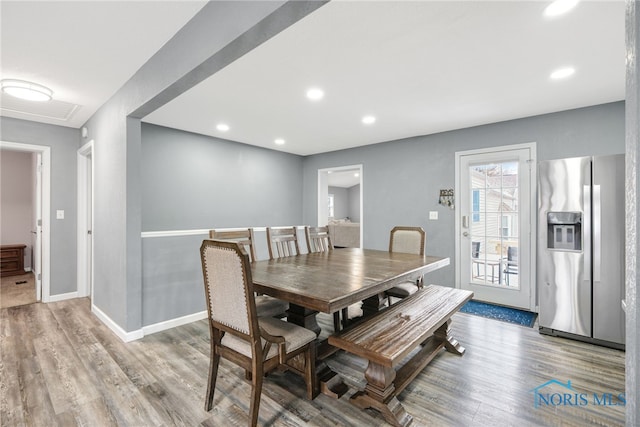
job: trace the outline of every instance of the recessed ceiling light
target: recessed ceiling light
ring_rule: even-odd
[[[362,123],[365,124],[371,124],[375,123],[376,119],[377,118],[371,115],[367,115],[362,118]]]
[[[324,96],[324,92],[322,89],[316,88],[311,88],[307,90],[306,95],[308,99],[315,101],[322,99]]]
[[[5,79],[0,82],[2,88],[2,92],[21,99],[40,102],[49,101],[52,99],[53,91],[46,87],[35,83],[26,81],[10,79]]]
[[[556,0],[547,6],[544,11],[544,15],[548,17],[552,17],[564,14],[575,7],[580,0]]]
[[[222,132],[225,132],[229,130],[230,128],[227,124],[223,123],[221,123],[216,126],[216,129]]]
[[[574,74],[576,70],[572,67],[564,67],[559,69],[558,69],[551,73],[550,78],[555,80],[560,79],[566,78]]]
[[[354,177],[359,177],[360,175],[357,171],[355,174],[354,172]]]
[[[277,145],[283,145],[285,144],[285,140],[281,138],[278,138],[274,140],[274,143]]]

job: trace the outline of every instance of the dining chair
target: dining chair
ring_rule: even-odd
[[[297,237],[297,231],[295,226],[291,227],[277,228],[267,227],[266,231],[269,255],[270,259],[299,255],[300,254],[300,250]]]
[[[425,247],[426,234],[423,228],[419,227],[395,226],[390,233],[389,252],[409,253],[414,254],[424,255]],[[403,282],[386,291],[389,306],[391,303],[391,297],[401,298],[405,298],[417,292],[422,286],[422,276]]]
[[[507,249],[507,256],[505,266],[503,272],[505,276],[506,285],[509,286],[509,277],[513,274],[518,275],[518,247],[509,246]]]
[[[247,379],[251,379],[252,387],[250,405],[250,426],[257,426],[261,392],[265,374],[276,369],[293,371],[305,379],[307,396],[311,401],[318,393],[315,369],[315,344],[316,334],[308,329],[271,317],[258,317],[256,309],[249,257],[241,243],[222,240],[204,240],[200,249],[210,333],[210,361],[209,374],[205,399],[205,410],[209,412],[212,408],[220,358],[224,358],[244,369]]]
[[[327,252],[334,249],[328,227],[317,227],[305,226],[305,234],[308,253]],[[348,308],[344,308],[341,312],[337,312],[333,313],[333,317],[334,331],[337,332],[341,329],[340,315],[342,314],[342,326],[346,327],[348,316]]]
[[[209,231],[209,235],[212,239],[233,241],[241,244],[249,256],[250,263],[257,261],[256,253],[253,243],[255,241],[253,229],[248,228],[239,230],[221,230],[213,229]],[[257,310],[258,316],[277,317],[281,318],[286,317],[286,312],[290,305],[285,301],[265,295],[256,295],[255,302]]]
[[[307,249],[309,253],[316,252],[324,252],[334,249],[328,226],[322,227],[315,227],[305,226],[305,235],[306,239]]]

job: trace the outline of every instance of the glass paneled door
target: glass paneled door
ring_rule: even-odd
[[[521,148],[499,149],[489,151],[457,153],[458,180],[459,220],[457,244],[457,275],[461,288],[472,290],[475,294],[474,299],[528,309],[533,309],[532,262],[531,220],[535,217],[530,210],[536,206],[531,200],[532,190],[532,147]]]

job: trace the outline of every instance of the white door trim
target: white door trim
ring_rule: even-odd
[[[93,262],[88,258],[94,253],[93,248],[93,240],[88,237],[87,230],[93,230],[93,218],[88,224],[89,210],[93,211],[94,154],[94,141],[90,140],[77,151],[77,258],[77,289],[79,297],[92,296],[92,289],[88,284],[93,282]],[[88,171],[91,171],[91,191],[89,192],[87,179]],[[91,195],[91,200],[88,200],[89,194]]]
[[[41,243],[42,247],[41,284],[41,289],[36,291],[40,293],[42,302],[50,302],[50,225],[51,175],[51,147],[47,146],[5,141],[0,141],[0,149],[25,152],[40,153],[42,157],[42,179],[41,194],[35,196],[40,198],[42,202],[42,230]]]
[[[328,219],[327,213],[323,206],[326,207],[328,192],[328,185],[327,180],[329,172],[349,170],[358,170],[360,183],[360,198],[359,202],[360,216],[360,244],[359,248],[363,248],[364,213],[363,206],[363,196],[364,192],[363,185],[363,164],[356,164],[345,166],[333,167],[318,169],[318,186],[317,217],[318,226],[323,226],[327,225]]]
[[[537,146],[535,142],[525,143],[471,150],[459,152],[455,152],[455,194],[461,196],[460,189],[460,157],[469,155],[493,153],[522,149],[529,149],[534,162],[530,166],[530,226],[529,230],[530,250],[530,293],[529,304],[530,310],[537,312],[537,283],[536,279],[537,227]],[[455,259],[456,263],[455,272],[455,284],[456,288],[461,288],[461,266],[460,262],[462,246],[461,241],[461,235],[462,215],[460,209],[456,209],[455,214]]]

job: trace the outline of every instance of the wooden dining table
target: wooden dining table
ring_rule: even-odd
[[[255,262],[251,266],[254,291],[290,302],[290,307],[286,317],[288,321],[303,326],[320,334],[320,328],[316,319],[318,312],[331,314],[358,302],[362,301],[363,316],[373,314],[385,306],[386,298],[383,292],[404,281],[418,277],[449,265],[450,261],[449,257],[443,257],[354,248],[343,248],[321,253],[312,253]],[[319,374],[324,393],[338,396],[345,391],[343,387],[330,384],[332,373]],[[323,349],[318,351],[318,358],[321,359],[331,351],[324,345]]]

